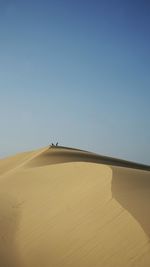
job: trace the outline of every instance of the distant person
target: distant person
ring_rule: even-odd
[[[57,141],[56,146],[58,146],[58,142]]]

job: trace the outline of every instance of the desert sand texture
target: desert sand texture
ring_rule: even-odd
[[[0,267],[118,267],[150,267],[150,168],[147,166],[97,155],[92,153],[80,150],[61,147],[46,148],[31,152],[22,153],[15,156],[0,160]]]

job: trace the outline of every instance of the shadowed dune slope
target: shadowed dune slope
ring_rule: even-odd
[[[70,149],[59,147],[57,148],[45,149],[18,155],[14,158],[5,159],[0,161],[0,167],[1,171],[0,180],[0,266],[7,267],[51,267],[121,267],[150,267],[150,217],[149,213],[150,201],[150,172],[145,170],[150,167],[137,164],[140,170],[136,169],[135,163],[130,163],[97,155],[79,150]],[[120,164],[125,164],[124,167],[115,166]]]
[[[42,166],[46,165],[63,163],[68,162],[85,162],[98,163],[110,165],[125,167],[139,169],[146,170],[150,170],[150,166],[133,162],[131,162],[124,160],[114,158],[100,155],[86,151],[81,150],[72,148],[60,147],[51,147],[45,151],[37,157],[36,157],[31,161],[29,162],[28,167],[33,167]]]

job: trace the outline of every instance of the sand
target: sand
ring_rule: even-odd
[[[141,165],[136,170],[136,165],[113,160],[111,166],[111,158],[104,157],[84,151],[59,147],[50,149],[46,148],[31,152],[20,154],[6,159],[0,160],[0,267],[107,267],[128,267],[132,266],[137,267],[149,267],[150,265],[150,188],[150,176],[149,167]]]

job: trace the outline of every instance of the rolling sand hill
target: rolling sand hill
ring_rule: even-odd
[[[12,157],[6,159],[0,160],[0,267],[119,267],[128,267],[132,266],[137,267],[150,267],[150,261],[150,167],[125,161],[105,157],[79,150],[60,147],[46,148],[36,151],[22,154]]]

